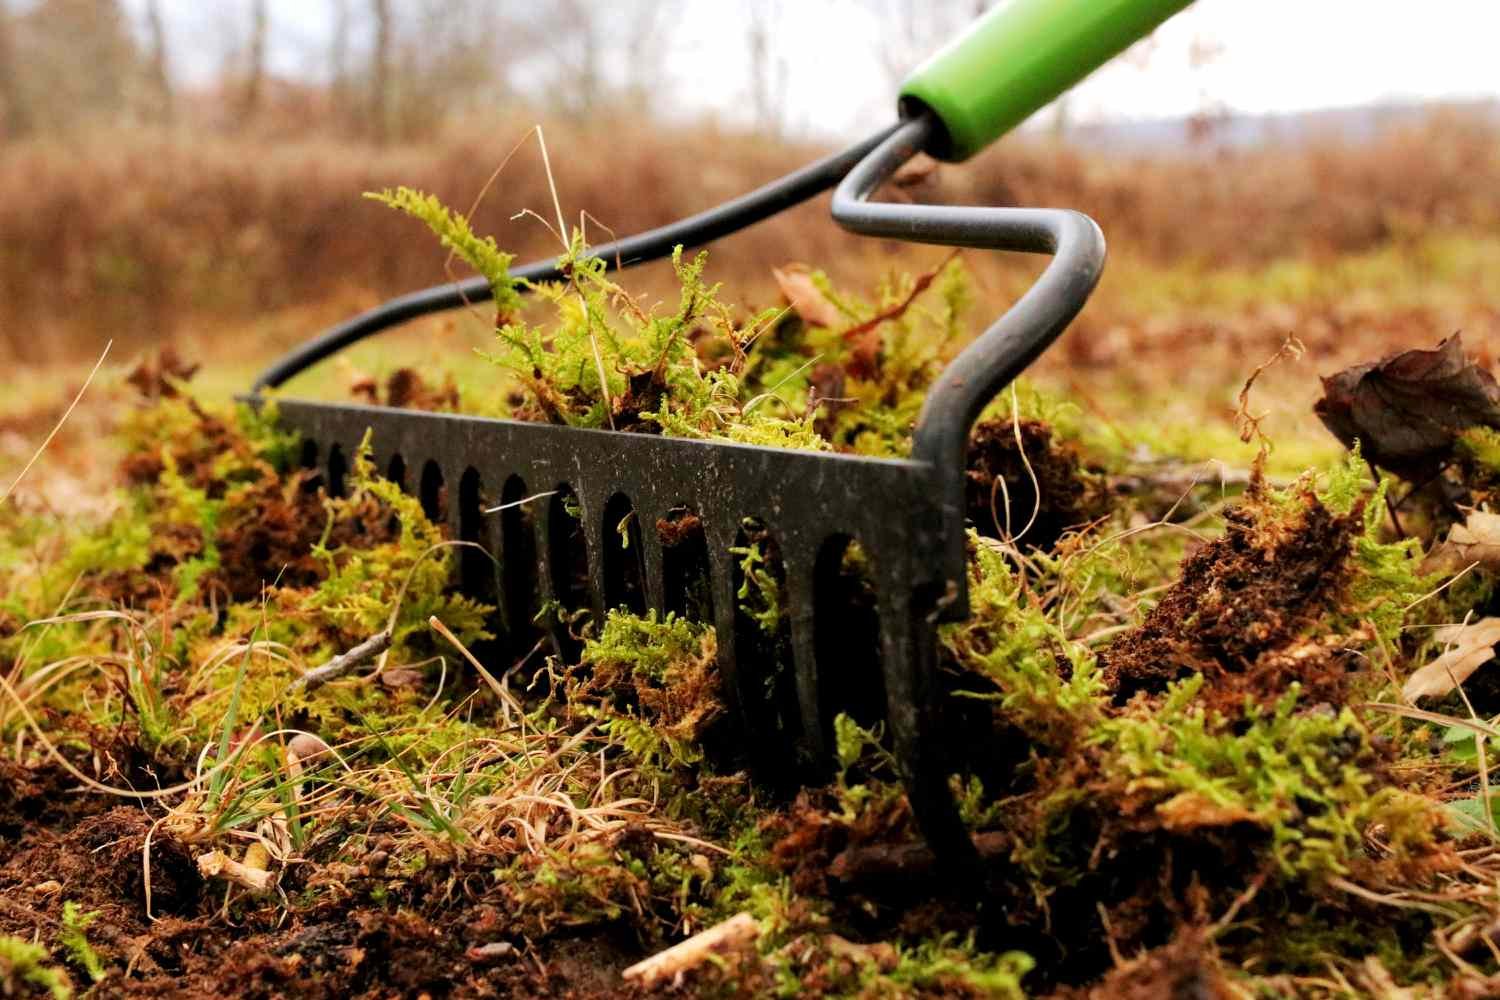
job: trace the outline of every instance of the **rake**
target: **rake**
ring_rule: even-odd
[[[1095,288],[1106,256],[1102,233],[1090,218],[1069,210],[872,204],[871,195],[917,152],[954,162],[970,157],[1182,8],[1190,0],[1009,0],[912,73],[901,89],[898,122],[849,148],[730,202],[669,225],[591,249],[611,267],[645,262],[731,234],[833,187],[832,218],[849,231],[883,239],[1052,255],[1033,286],[946,367],[925,398],[908,459],[879,459],[365,406],[278,399],[280,420],[303,436],[305,465],[325,469],[330,493],[342,491],[349,456],[371,429],[376,468],[416,490],[427,513],[465,543],[458,564],[463,590],[500,607],[507,644],[524,651],[538,640],[536,614],[543,601],[599,619],[608,608],[671,611],[713,621],[725,696],[750,756],[765,774],[826,774],[832,759],[834,720],[841,711],[886,724],[915,819],[940,860],[967,869],[978,857],[955,800],[955,780],[977,748],[957,747],[939,712],[936,625],[967,618],[964,482],[968,432],[984,407],[1060,335]],[[257,378],[250,401],[345,347],[405,321],[490,297],[484,278],[412,292],[359,315],[289,352]],[[752,541],[777,555],[789,628],[775,641],[748,622],[736,599],[744,571],[735,551]],[[866,556],[874,606],[854,617],[840,570],[846,550],[856,541]],[[538,283],[562,278],[556,258],[515,269],[512,277]],[[557,653],[577,653],[566,628],[551,629]],[[628,520],[630,537],[623,545],[615,531]],[[767,667],[790,662],[782,677]]]

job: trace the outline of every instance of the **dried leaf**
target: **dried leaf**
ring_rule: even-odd
[[[1414,672],[1403,687],[1403,696],[1413,702],[1423,697],[1440,697],[1451,692],[1493,656],[1493,647],[1500,639],[1500,617],[1487,617],[1477,621],[1444,627],[1435,632],[1435,638],[1446,643],[1452,643],[1452,647],[1431,662]]]
[[[1328,429],[1348,447],[1359,441],[1367,460],[1417,483],[1435,475],[1450,458],[1456,437],[1461,431],[1477,425],[1500,428],[1500,387],[1490,373],[1465,359],[1459,334],[1455,333],[1433,350],[1409,350],[1374,362],[1351,367],[1323,379],[1324,395],[1313,408]]]
[[[1470,513],[1463,524],[1454,525],[1450,530],[1447,539],[1430,552],[1420,567],[1421,573],[1458,572],[1476,563],[1492,571],[1500,571],[1500,515],[1476,510]]]
[[[1265,825],[1263,818],[1243,807],[1217,804],[1198,792],[1184,791],[1157,806],[1156,812],[1166,830],[1179,833],[1189,832],[1200,829],[1224,827],[1243,823]]]
[[[899,168],[891,178],[892,184],[898,188],[908,188],[917,186],[925,182],[937,172],[941,164],[938,160],[924,153],[919,153]]]
[[[149,356],[140,361],[126,377],[126,381],[138,390],[141,396],[146,399],[175,398],[178,394],[178,384],[189,381],[199,369],[199,364],[186,362],[170,344],[161,348],[154,359]]]
[[[844,316],[816,285],[806,267],[800,264],[790,264],[785,268],[772,268],[773,275],[784,297],[803,322],[811,326],[833,327],[844,325]]]

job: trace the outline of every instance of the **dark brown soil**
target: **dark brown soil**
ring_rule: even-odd
[[[998,538],[1006,534],[1016,537],[1032,522],[1019,541],[1026,547],[1049,548],[1069,529],[1080,527],[1108,512],[1108,497],[1090,480],[1074,447],[1054,441],[1051,426],[1038,421],[1022,420],[1019,429],[1019,444],[1016,425],[1010,420],[993,420],[978,424],[971,434],[967,459],[966,511],[968,519],[982,535]]]
[[[1123,960],[1096,985],[1089,989],[1064,990],[1054,994],[1053,1000],[1226,1000],[1241,995],[1231,985],[1203,932],[1187,928],[1166,945],[1128,960]]]
[[[509,917],[497,889],[469,891],[460,887],[485,882],[457,865],[435,865],[420,886],[377,904],[358,874],[349,877],[349,892],[308,894],[295,865],[282,876],[284,896],[259,903],[237,896],[226,912],[223,886],[203,881],[194,860],[199,849],[152,825],[161,810],[74,791],[75,782],[57,767],[28,768],[0,760],[0,934],[55,944],[66,901],[95,916],[87,928],[87,938],[110,972],[93,995],[158,1000],[234,997],[634,997],[643,993],[624,984],[619,972],[648,951],[630,936],[607,927],[531,941]],[[72,975],[76,994],[89,987],[87,975],[54,946],[53,963]],[[142,858],[149,831],[151,917],[147,916]]]
[[[1258,519],[1255,497],[1225,513],[1227,534],[1202,546],[1183,561],[1178,580],[1138,627],[1116,639],[1100,656],[1105,676],[1120,703],[1139,693],[1158,694],[1171,682],[1202,671],[1209,689],[1227,712],[1237,712],[1246,694],[1271,701],[1295,680],[1312,701],[1340,704],[1349,671],[1356,666],[1339,643],[1329,644],[1308,636],[1315,624],[1340,607],[1349,576],[1349,557],[1363,521],[1360,508],[1338,516],[1307,492],[1300,517]]]

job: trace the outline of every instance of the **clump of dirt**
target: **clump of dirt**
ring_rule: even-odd
[[[1333,513],[1309,489],[1301,495],[1301,510],[1289,516],[1268,508],[1257,492],[1225,513],[1226,534],[1201,546],[1184,560],[1177,580],[1139,626],[1115,639],[1100,656],[1105,678],[1119,704],[1142,692],[1157,695],[1172,682],[1201,671],[1207,680],[1206,688],[1227,712],[1236,713],[1248,693],[1266,702],[1298,681],[1309,700],[1341,704],[1353,658],[1339,638],[1309,639],[1309,632],[1342,604],[1350,577],[1350,557],[1355,539],[1362,531],[1363,503],[1342,515]]]
[[[990,420],[976,425],[971,435],[966,463],[966,516],[981,534],[991,537],[1017,536],[1027,528],[1022,540],[1027,546],[1049,549],[1067,530],[1080,527],[1108,513],[1107,495],[1089,476],[1074,444],[1057,441],[1049,424],[1035,420],[1022,420],[1019,425],[1009,420]]]
[[[1188,927],[1167,944],[1128,960],[1121,961],[1095,985],[1086,989],[1065,989],[1053,994],[1053,1000],[1228,1000],[1243,995],[1231,983],[1204,932]]]
[[[825,789],[802,789],[789,807],[766,821],[763,831],[774,837],[772,857],[776,865],[790,876],[794,890],[803,894],[825,895],[846,873],[838,862],[849,850],[875,845],[904,844],[916,841],[917,837],[905,798],[893,797],[861,811],[851,820],[841,815],[840,805],[832,791]]]
[[[455,412],[461,408],[460,392],[450,372],[440,385],[431,384],[414,368],[402,367],[391,373],[386,380],[383,393],[379,383],[373,376],[361,375],[350,385],[350,392],[354,397],[372,405],[445,412]]]

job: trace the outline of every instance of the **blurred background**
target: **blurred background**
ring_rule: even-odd
[[[563,211],[600,241],[663,223],[741,193],[888,121],[902,76],[993,0],[0,0],[0,357],[15,375],[0,392],[0,414],[54,408],[70,385],[113,339],[115,365],[165,342],[178,345],[229,391],[245,386],[258,363],[330,322],[399,292],[447,280],[441,254],[421,227],[359,197],[362,191],[409,183],[466,209],[480,196],[476,226],[525,259],[556,252],[556,237],[524,210],[554,216],[534,126],[542,125]],[[1169,371],[1174,405],[1220,401],[1291,332],[1304,340],[1315,372],[1394,346],[1430,346],[1456,329],[1487,359],[1499,345],[1500,81],[1491,70],[1500,6],[1486,0],[1201,1],[972,163],[910,173],[889,198],[1076,207],[1096,216],[1111,241],[1112,260],[1099,295],[1042,370],[1107,411],[1111,394],[1135,409]],[[747,308],[777,302],[771,267],[802,260],[859,289],[894,268],[918,271],[942,259],[942,250],[881,244],[839,233],[820,201],[714,247],[709,274]],[[487,331],[461,316],[430,320],[342,362],[357,368],[389,368],[402,351],[448,336],[456,365]],[[983,311],[1010,301],[1036,271],[1034,264],[968,254]],[[660,268],[630,278],[631,287],[666,291]]]

